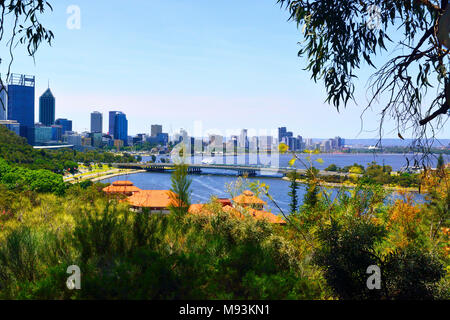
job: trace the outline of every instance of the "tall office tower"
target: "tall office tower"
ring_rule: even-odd
[[[99,111],[95,111],[91,113],[91,133],[102,133],[103,126],[103,122],[102,113],[98,112]]]
[[[162,125],[151,125],[151,136],[154,137],[158,136],[158,134],[162,133]]]
[[[333,142],[333,146],[337,149],[341,149],[344,145],[343,140],[341,137],[335,137]]]
[[[55,120],[55,124],[58,125],[62,126],[62,134],[64,135],[67,131],[71,132],[72,130],[72,121],[67,119],[60,119],[62,118]]]
[[[6,98],[7,96],[6,87],[0,84],[0,121],[2,120],[6,120],[7,116],[6,118],[7,103]]]
[[[119,112],[117,111],[110,111],[109,114],[109,129],[108,133],[110,136],[114,136],[115,120],[116,114]],[[114,138],[116,137],[112,137]]]
[[[49,87],[39,99],[39,122],[46,126],[50,126],[54,124],[55,120],[55,99],[50,89]]]
[[[20,135],[26,138],[30,144],[33,144],[33,132],[35,117],[35,77],[33,76],[15,74],[11,74],[10,80],[8,84],[7,115],[8,120],[16,120],[20,125]]]
[[[303,150],[304,146],[303,140],[302,136],[298,135],[297,138],[297,145],[296,150],[300,151]]]
[[[248,146],[248,142],[247,131],[248,133],[247,129],[242,129],[241,132],[239,142],[239,147],[243,148],[247,148]]]
[[[114,119],[114,132],[113,130],[114,139],[123,141],[125,145],[127,145],[128,139],[128,122],[125,114],[121,112],[116,112]]]
[[[279,128],[278,129],[278,141],[281,142],[284,137],[285,137],[287,132],[287,128],[285,127],[281,127]]]

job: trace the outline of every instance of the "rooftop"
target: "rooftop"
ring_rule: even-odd
[[[132,195],[138,192],[142,191],[142,190],[135,186],[134,186],[132,182],[128,181],[114,181],[113,184],[109,186],[104,188],[103,190],[105,193],[114,194],[119,194]]]
[[[41,96],[43,98],[54,98],[54,97],[49,87]]]
[[[256,205],[254,204],[260,205],[264,205],[267,203],[254,195],[254,193],[248,190],[246,190],[240,195],[234,198],[233,199],[234,202],[238,204],[246,206],[247,205]]]
[[[158,209],[167,209],[172,203],[172,198],[174,194],[169,190],[141,190],[135,193],[126,200],[131,206],[136,207]]]
[[[249,214],[253,216],[256,220],[265,220],[270,223],[279,224],[286,224],[286,220],[285,222],[281,217],[274,214],[270,212],[268,212],[261,210],[249,209]]]

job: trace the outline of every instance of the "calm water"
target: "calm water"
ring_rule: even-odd
[[[412,154],[407,156],[400,154],[319,154],[312,157],[315,167],[319,169],[326,169],[330,164],[334,164],[340,167],[344,167],[357,163],[366,167],[370,163],[374,161],[381,165],[388,165],[392,167],[395,172],[408,164],[407,159],[408,157],[410,166],[414,165],[414,159]],[[226,156],[219,155],[213,156],[195,156],[188,159],[188,162],[192,164],[200,164],[204,160],[209,159],[213,159],[214,163],[219,164],[259,165],[277,167],[288,167],[288,162],[291,160],[292,156],[288,154],[281,155],[277,154],[268,155],[248,154],[250,155]],[[437,157],[432,156],[429,160],[429,165],[435,168],[437,161]],[[450,163],[450,155],[444,155],[444,160]],[[300,154],[300,157],[306,162],[307,154]],[[297,168],[304,168],[301,162],[296,162]],[[321,158],[324,162],[320,163],[313,160]],[[151,157],[143,157],[143,161],[148,161]]]

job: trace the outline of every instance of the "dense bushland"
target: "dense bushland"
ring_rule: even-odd
[[[0,259],[0,298],[22,298],[65,299],[70,298],[93,299],[242,299],[316,299],[329,297],[320,273],[305,262],[291,241],[284,236],[284,230],[264,222],[257,222],[250,218],[243,221],[231,218],[213,203],[218,214],[210,218],[171,215],[165,216],[131,212],[126,206],[103,196],[98,190],[98,184],[83,190],[78,185],[69,190],[64,198],[49,194],[31,196],[23,194],[18,201],[23,202],[20,207],[10,207],[8,213],[1,218]],[[71,291],[66,288],[67,267],[74,264],[82,269],[82,289]],[[7,203],[7,196],[1,198],[1,203]]]
[[[36,150],[27,143],[26,139],[19,136],[0,124],[0,158],[5,160],[9,165],[18,165],[30,169],[45,169],[57,173],[62,173],[66,170],[74,167],[78,163],[83,163],[87,164],[95,162],[97,163],[132,162],[137,160],[132,156],[127,154],[119,155],[108,152],[102,152],[94,150],[83,152],[68,149],[58,150]]]
[[[179,166],[172,178],[172,191],[178,195],[169,215],[152,215],[146,212],[134,212],[119,198],[106,196],[102,191],[103,184],[88,181],[73,185],[64,185],[61,175],[45,170],[35,170],[9,164],[0,158],[0,299],[41,299],[450,299],[450,218],[449,214],[450,194],[449,172],[443,165],[436,171],[429,171],[421,176],[420,185],[426,201],[422,203],[415,202],[410,194],[402,193],[393,199],[379,183],[372,179],[356,179],[354,188],[326,189],[313,166],[306,172],[307,191],[302,202],[298,197],[297,174],[291,177],[290,194],[292,201],[286,225],[281,226],[255,220],[244,212],[245,220],[236,219],[223,210],[221,205],[212,198],[206,209],[214,214],[194,215],[188,213],[190,180],[185,166]],[[81,268],[81,290],[69,290],[66,285],[67,267],[75,264]],[[381,288],[372,290],[367,287],[368,266],[377,266],[381,271]],[[265,193],[270,197],[268,186],[255,183],[249,186],[257,194]],[[239,188],[248,188],[240,181]]]
[[[207,208],[215,215],[194,216],[177,209],[168,215],[151,215],[145,212],[133,212],[119,199],[106,197],[101,191],[103,184],[73,185],[62,195],[32,191],[12,191],[5,188],[0,194],[0,298],[51,299],[335,299],[449,299],[449,249],[448,180],[431,175],[424,178],[429,201],[425,204],[415,204],[408,195],[396,200],[386,201],[386,192],[380,186],[363,184],[352,190],[343,190],[333,198],[312,179],[306,201],[288,217],[288,226],[278,226],[248,218],[241,220],[230,217],[213,198]],[[67,268],[71,265],[78,265],[82,272],[82,289],[72,291],[66,288]],[[365,272],[370,265],[380,266],[381,274],[381,290],[369,290],[365,282],[370,275]],[[184,186],[187,182],[174,179],[174,185]],[[177,179],[188,179],[183,175]]]

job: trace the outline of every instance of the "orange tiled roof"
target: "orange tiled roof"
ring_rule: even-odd
[[[266,202],[260,199],[253,194],[253,192],[246,190],[240,195],[234,198],[233,199],[234,202],[238,204],[245,205],[260,204],[264,205],[267,203]]]
[[[192,204],[189,209],[189,214],[208,216],[212,216],[214,213],[204,204]],[[228,205],[222,207],[223,212],[227,213],[233,217],[242,219],[244,217],[239,211],[232,207]]]
[[[114,186],[133,186],[134,184],[130,181],[115,181],[111,184]]]
[[[227,206],[231,206],[232,204],[231,199],[223,198],[218,198],[217,201],[218,202],[224,207]]]
[[[248,213],[256,220],[265,220],[270,223],[281,224],[286,224],[286,222],[280,217],[269,212],[258,210],[252,209],[248,209]],[[192,204],[189,209],[189,214],[209,216],[213,215],[213,212],[208,209],[204,204]],[[231,216],[238,219],[244,219],[244,215],[236,209],[227,205],[222,208],[223,212],[227,213]]]
[[[232,216],[236,218],[243,219],[244,217],[244,215],[236,209],[231,206],[227,205],[223,207],[223,211],[228,213]]]
[[[203,212],[201,211],[205,211],[207,210],[203,210],[205,205],[206,204],[191,204],[189,208],[188,212],[192,214],[199,214]]]
[[[171,196],[174,193],[169,190],[142,190],[134,194],[128,198],[127,197],[127,201],[131,206],[138,207],[142,207],[156,209],[167,209],[172,202]]]
[[[286,224],[286,221],[285,221],[280,217],[272,213],[260,210],[250,209],[249,208],[249,213],[257,220],[265,220],[271,223],[282,224]]]
[[[109,186],[102,189],[106,193],[114,194],[118,193],[122,194],[131,195],[142,190],[135,186],[134,186],[132,182],[128,181],[115,181]]]

